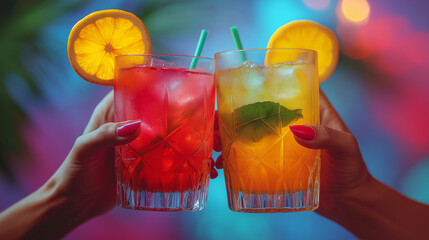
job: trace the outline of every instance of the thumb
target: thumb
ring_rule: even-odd
[[[93,152],[103,148],[111,147],[128,143],[134,140],[138,136],[140,131],[141,121],[137,120],[138,121],[130,121],[115,123],[112,122],[104,124],[97,129],[89,133],[85,134],[81,136],[76,140],[76,144],[80,149],[81,152],[86,152],[88,151]]]
[[[305,125],[294,125],[289,127],[291,131],[294,135],[296,141],[301,145],[308,148],[315,149],[323,149],[327,151],[331,156],[338,158],[342,158],[358,154],[360,155],[358,144],[356,139],[351,133],[344,131],[339,131],[326,126],[314,125],[309,126]]]

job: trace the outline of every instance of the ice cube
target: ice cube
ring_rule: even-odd
[[[243,64],[245,66],[249,68],[259,68],[258,65],[250,61],[246,60]]]
[[[177,63],[173,62],[167,61],[153,57],[152,57],[150,61],[151,65],[152,66],[156,66],[172,68],[179,68],[179,65]]]
[[[295,98],[301,94],[301,83],[296,73],[296,65],[292,64],[280,63],[282,64],[278,64],[267,66],[265,69],[266,76],[265,85],[266,90],[273,94],[276,98],[283,99],[290,99]]]
[[[255,64],[247,60],[242,64],[244,65],[240,68],[242,68],[243,72],[242,84],[245,89],[250,90],[257,90],[263,86],[264,82],[264,74],[262,70]]]

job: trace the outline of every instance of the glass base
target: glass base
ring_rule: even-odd
[[[152,192],[141,190],[143,191],[135,191],[124,184],[118,183],[118,206],[128,209],[140,210],[159,211],[181,212],[184,211],[198,211],[203,210],[206,206],[208,187],[208,178],[205,184],[195,190],[190,190],[183,192]]]
[[[309,190],[304,192],[301,191],[292,193],[260,194],[255,194],[239,192],[238,193],[228,192],[228,200],[229,208],[233,211],[239,212],[260,213],[290,212],[309,211],[317,209],[319,205],[319,196],[318,191],[314,192]]]

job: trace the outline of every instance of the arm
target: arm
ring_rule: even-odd
[[[80,205],[71,206],[66,197],[61,196],[56,188],[56,183],[49,181],[45,185],[28,196],[4,211],[0,213],[0,239],[59,239],[74,228],[87,219],[84,211],[80,211]]]
[[[85,130],[84,134],[77,139],[69,154],[55,174],[40,188],[22,200],[0,213],[0,239],[58,239],[64,236],[73,229],[90,218],[100,215],[114,207],[116,202],[116,183],[114,169],[114,157],[113,146],[130,142],[138,136],[140,129],[140,121],[117,123],[112,123],[113,117],[113,94],[109,93],[100,103],[95,110]]]
[[[420,203],[406,197],[386,185],[371,177],[365,185],[355,189],[337,198],[335,202],[336,207],[329,211],[318,212],[323,216],[328,218],[336,222],[357,236],[363,239],[426,239],[429,235],[429,206]]]
[[[303,146],[314,149],[322,149],[322,160],[320,184],[320,205],[317,213],[336,222],[360,238],[365,239],[429,239],[429,206],[410,199],[375,179],[368,171],[359,149],[358,143],[322,91],[320,97],[321,126],[290,126],[296,141]]]

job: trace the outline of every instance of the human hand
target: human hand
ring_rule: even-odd
[[[344,227],[361,239],[423,239],[428,236],[429,209],[427,205],[412,200],[377,180],[369,173],[363,160],[356,140],[324,94],[320,91],[320,104],[321,126],[289,126],[299,144],[312,149],[322,149],[322,157],[320,184],[320,204],[317,213],[336,222]]]
[[[128,121],[120,123],[116,123],[112,122],[114,113],[113,104],[113,90],[98,104],[82,136],[77,139],[75,144],[66,159],[62,165],[52,178],[59,184],[62,194],[79,205],[91,211],[87,213],[89,218],[99,215],[114,207],[117,200],[116,189],[114,146],[128,143],[135,139],[138,135],[140,130],[140,121]],[[214,162],[211,158],[211,166],[210,178],[216,178],[218,174],[214,167]]]
[[[87,126],[84,131],[83,135],[78,138],[66,159],[54,175],[48,182],[54,183],[58,192],[70,202],[70,206],[78,206],[80,213],[85,215],[83,218],[89,219],[105,212],[115,206],[116,200],[116,183],[114,163],[115,158],[114,151],[114,146],[128,143],[135,139],[138,135],[140,130],[140,121],[131,121],[116,123],[113,122],[113,90],[101,101],[95,109]]]
[[[362,158],[357,141],[341,118],[322,91],[320,91],[320,125],[314,125],[310,126],[304,125],[299,125],[290,126],[291,131],[294,133],[295,140],[303,146],[313,149],[322,149],[321,156],[322,161],[320,182],[320,204],[317,212],[322,215],[329,215],[336,204],[336,201],[341,201],[342,198],[360,191],[361,188],[366,186],[368,182],[372,179]]]
[[[322,162],[320,184],[320,204],[317,212],[321,214],[329,214],[331,209],[335,207],[335,203],[341,195],[345,195],[366,184],[372,178],[367,169],[360,152],[358,143],[334,108],[326,97],[323,92],[320,92],[320,115],[321,125],[317,126],[301,126],[295,125],[290,127],[295,136],[296,141],[303,146],[314,149],[322,149]],[[217,116],[217,111],[215,115],[214,147],[215,151],[221,151],[221,144]],[[216,161],[215,166],[219,169],[223,168],[223,159],[221,154]]]

